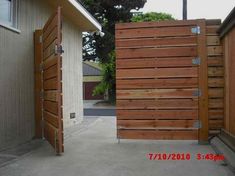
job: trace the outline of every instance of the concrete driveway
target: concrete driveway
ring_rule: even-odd
[[[100,118],[94,118],[91,122],[87,123],[85,122],[77,128],[75,127],[71,129],[67,130],[65,142],[65,153],[61,156],[55,156],[55,155],[51,147],[46,143],[36,150],[1,168],[0,169],[0,176],[183,176],[235,176],[226,166],[223,166],[223,161],[199,161],[194,157],[198,153],[204,154],[209,153],[214,153],[213,149],[208,145],[199,145],[194,141],[149,141],[121,140],[121,144],[118,144],[116,138],[115,121],[115,117],[102,117]],[[170,161],[157,160],[151,161],[146,157],[148,153],[190,153],[191,159],[187,161],[185,160],[168,160]]]

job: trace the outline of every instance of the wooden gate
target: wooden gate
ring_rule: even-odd
[[[61,46],[62,36],[61,27],[62,29],[61,14],[61,8],[59,7],[56,13],[51,16],[45,25],[42,30],[36,31],[35,36],[35,68],[40,68],[34,70],[38,70],[35,81],[41,81],[35,83],[36,90],[40,90],[41,97],[36,95],[36,134],[38,136],[43,136],[54,147],[57,154],[61,154],[64,150],[63,139],[63,127],[62,104],[62,73],[61,69],[62,65],[62,57],[61,55],[63,51]],[[39,127],[38,122],[41,121],[42,123]],[[40,128],[42,129],[42,133],[40,135]]]
[[[187,21],[174,21],[152,22],[130,23],[116,24],[116,68],[117,104],[117,137],[120,139],[188,139],[199,140],[200,142],[207,141],[208,135],[208,111],[207,74],[207,57],[205,29],[205,20],[191,20]]]

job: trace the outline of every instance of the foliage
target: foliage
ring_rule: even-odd
[[[132,13],[130,11],[133,9],[137,10],[143,7],[146,2],[146,0],[127,0],[129,1],[123,0],[79,0],[85,7],[102,25],[103,29],[102,29],[105,34],[104,38],[96,35],[94,37],[87,35],[85,41],[86,39],[86,45],[89,47],[84,48],[84,55],[87,57],[97,55],[101,62],[106,63],[104,62],[108,62],[109,56],[108,58],[108,53],[112,52],[115,48],[115,44],[114,46],[115,41],[114,37],[115,31],[115,23],[120,22],[129,22],[132,17]],[[86,48],[93,49],[93,52],[88,53]],[[96,43],[94,45],[92,44],[95,40]]]
[[[102,78],[101,83],[96,86],[93,92],[93,95],[104,95],[108,91],[109,99],[111,102],[115,101],[116,93],[116,84],[115,80],[116,76],[115,75],[116,71],[115,62],[115,52],[113,51],[107,56],[109,57],[109,61],[105,63],[102,64]]]
[[[134,15],[131,20],[133,22],[140,22],[155,21],[171,20],[175,20],[174,19],[171,14],[164,13],[150,12],[149,13],[141,14]]]

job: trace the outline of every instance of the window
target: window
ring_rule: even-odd
[[[0,24],[2,25],[16,28],[17,26],[17,0],[0,0]]]

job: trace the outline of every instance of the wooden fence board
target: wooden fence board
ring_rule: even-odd
[[[117,49],[116,54],[116,55],[119,59],[124,58],[139,58],[158,57],[186,57],[195,56],[196,58],[197,53],[196,49],[198,48],[194,46],[189,46],[187,47],[181,47],[163,48],[146,48],[128,49]]]
[[[133,90],[127,89],[129,90],[117,90],[117,98],[120,99],[143,99],[162,98],[167,99],[172,98],[193,98],[198,97],[193,93],[197,90],[195,89],[149,89]],[[221,92],[220,90],[211,90],[211,96],[220,96]],[[223,91],[222,94],[223,96]]]
[[[152,47],[156,47],[156,46],[160,47],[185,46],[196,45],[197,43],[197,38],[196,36],[193,36],[189,37],[177,37],[159,38],[149,38],[131,39],[122,39],[116,40],[116,48],[138,48],[143,47],[141,48]]]
[[[117,84],[116,89],[139,89],[158,88],[197,88],[198,86],[198,79],[196,78],[169,78],[167,79],[139,79],[121,80],[117,80],[116,82]],[[217,78],[211,78],[210,83],[211,81],[211,86],[212,88],[215,84],[217,88],[217,85],[222,81],[220,80],[213,80]]]
[[[177,101],[173,99],[161,99],[157,100],[117,100],[117,109],[163,109],[161,110],[166,109],[198,109],[198,100],[196,99],[177,99]]]
[[[196,68],[157,68],[155,69],[120,69],[116,71],[116,78],[118,79],[122,79],[139,78],[179,78],[198,77],[198,69]],[[209,71],[213,71],[213,68],[212,70]]]
[[[138,110],[131,110],[117,109],[117,119],[127,119],[125,120],[132,119],[140,119],[138,120],[145,119],[185,119],[197,119],[198,117],[198,110],[193,109],[189,110],[183,110],[185,111],[179,110]],[[212,112],[213,117],[217,117],[221,114],[218,112]]]
[[[130,29],[116,30],[116,37],[117,39],[126,38],[133,38],[150,37],[165,37],[174,36],[172,37],[179,36],[189,36],[196,35],[191,32],[191,26],[186,26],[188,27],[183,26],[185,27],[177,27],[159,28],[152,28],[134,29]]]
[[[180,140],[184,139],[185,140],[187,139],[194,140],[192,139],[197,140],[198,138],[198,132],[197,130],[179,131],[174,130],[170,131],[165,131],[161,130],[161,131],[141,130],[118,130],[118,138],[123,139],[155,139],[174,140]]]

